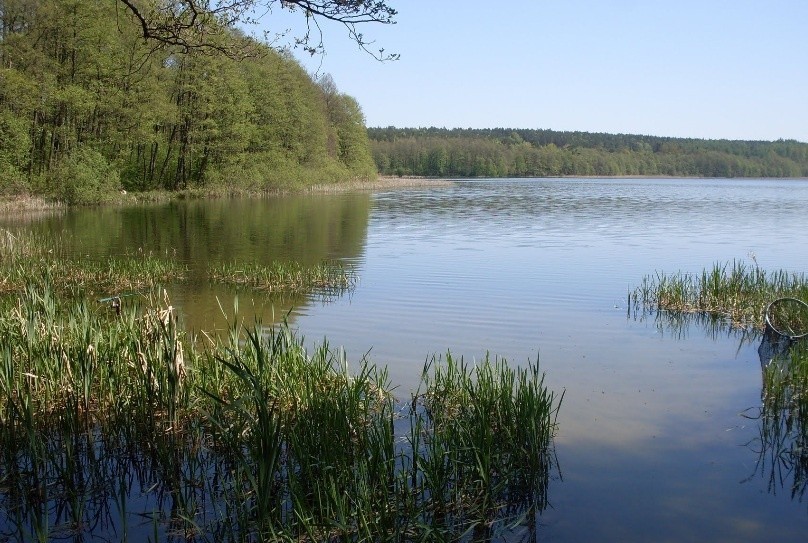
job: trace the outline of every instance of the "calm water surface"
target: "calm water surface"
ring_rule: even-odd
[[[289,311],[292,324],[314,344],[326,337],[332,345],[343,345],[353,361],[367,353],[376,364],[388,366],[399,396],[406,400],[427,357],[447,352],[478,360],[488,352],[517,364],[538,358],[552,389],[565,392],[556,444],[561,473],[549,486],[551,508],[541,516],[539,538],[548,541],[804,541],[808,520],[808,501],[790,497],[793,475],[759,463],[760,422],[740,414],[761,404],[761,365],[756,342],[743,343],[739,335],[726,330],[713,331],[694,323],[677,327],[627,312],[626,293],[654,270],[699,272],[717,261],[756,259],[763,268],[805,271],[808,258],[808,182],[748,180],[549,180],[464,180],[451,187],[398,190],[388,192],[306,196],[250,201],[187,202],[139,209],[84,211],[33,222],[28,228],[69,232],[78,251],[98,257],[142,250],[169,254],[188,263],[194,281],[169,288],[189,327],[209,330],[224,325],[216,299],[229,308],[235,291],[210,287],[201,278],[209,262],[338,259],[356,268],[360,280],[354,291],[335,300],[307,297],[268,300],[253,293],[239,293],[239,304],[245,319],[257,314],[267,324]]]

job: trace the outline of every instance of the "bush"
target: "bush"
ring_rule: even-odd
[[[3,111],[0,114],[0,193],[7,194],[15,194],[26,192],[28,187],[25,177],[24,171],[28,162],[31,143],[24,120],[14,116],[11,112]]]
[[[93,149],[85,147],[79,147],[62,160],[50,173],[50,185],[55,196],[69,205],[91,205],[100,203],[108,199],[118,189],[120,184],[119,173],[113,168],[102,154]]]

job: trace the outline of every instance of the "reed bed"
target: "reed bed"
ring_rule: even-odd
[[[555,465],[552,445],[560,399],[546,389],[537,365],[514,369],[503,360],[484,360],[474,366],[452,358],[434,359],[424,368],[422,387],[403,407],[392,396],[386,371],[363,359],[351,367],[343,353],[324,344],[309,351],[288,326],[246,328],[233,322],[226,338],[198,341],[183,330],[164,291],[127,303],[119,315],[104,306],[83,300],[58,298],[48,285],[28,284],[14,304],[0,311],[0,540],[23,541],[70,538],[205,539],[220,541],[424,541],[491,540],[502,526],[541,512],[548,504],[548,487]]]
[[[777,492],[781,486],[787,486],[793,499],[803,500],[808,492],[808,339],[795,339],[808,332],[808,312],[803,302],[808,301],[808,279],[806,275],[782,271],[767,272],[755,264],[751,266],[741,261],[715,265],[699,275],[679,272],[671,275],[660,272],[644,278],[642,285],[629,294],[629,303],[633,299],[635,307],[651,308],[666,313],[666,322],[682,319],[686,329],[689,322],[688,315],[694,316],[709,328],[720,331],[726,326],[745,329],[742,341],[748,341],[751,336],[763,338],[758,350],[763,366],[763,386],[761,407],[747,411],[746,416],[759,420],[759,436],[748,445],[759,455],[751,478],[758,475],[766,480],[770,492]],[[771,302],[782,298],[776,305]]]
[[[61,293],[67,292],[92,294],[151,289],[158,285],[184,279],[187,269],[170,256],[162,257],[140,251],[136,254],[110,258],[100,261],[87,258],[67,256],[62,240],[29,233],[13,233],[7,230],[0,230],[0,294],[20,291],[33,279],[39,278]]]
[[[764,314],[767,304],[778,298],[787,297],[808,300],[808,278],[803,274],[791,273],[783,270],[768,272],[757,265],[749,265],[741,261],[734,260],[730,262],[714,264],[711,269],[706,269],[700,274],[678,272],[671,274],[660,272],[644,277],[641,285],[628,295],[635,305],[668,311],[711,314],[725,318],[736,327],[754,327],[760,329],[764,328]],[[791,317],[801,319],[800,323],[792,321],[792,325],[808,331],[808,315],[795,314]]]
[[[422,376],[423,392],[416,393],[411,405],[409,445],[413,453],[410,480],[410,492],[414,492],[431,526],[447,527],[452,534],[473,531],[479,535],[492,526],[544,509],[548,504],[548,485],[555,462],[552,441],[557,425],[557,414],[564,394],[558,397],[544,386],[544,375],[539,371],[538,363],[516,368],[510,367],[506,360],[485,358],[479,364],[470,364],[447,353],[444,360],[434,358],[425,366]]]
[[[124,255],[97,260],[84,257],[69,256],[61,239],[28,233],[13,233],[7,230],[0,230],[0,294],[20,292],[31,278],[46,282],[62,294],[117,294],[133,291],[147,291],[161,285],[184,281],[188,275],[188,268],[171,255],[158,256],[141,250],[131,255]],[[357,280],[356,273],[337,262],[323,262],[309,267],[295,262],[284,263],[278,262],[267,266],[251,263],[231,263],[211,267],[208,274],[210,281],[269,292],[289,294],[311,292],[321,295],[339,295],[353,287]]]
[[[209,274],[212,281],[238,286],[244,286],[270,292],[299,292],[315,290],[319,292],[339,292],[349,289],[355,285],[357,279],[355,273],[337,262],[324,262],[311,266],[304,266],[296,262],[276,262],[268,266],[255,263],[230,263],[211,266]]]

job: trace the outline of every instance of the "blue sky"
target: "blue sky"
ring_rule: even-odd
[[[507,2],[468,0],[389,0],[399,12],[396,25],[363,25],[365,37],[376,40],[376,46],[402,55],[399,61],[380,63],[358,49],[341,27],[324,23],[325,56],[310,58],[300,50],[294,53],[308,70],[331,74],[341,91],[358,98],[370,126],[507,127],[640,134],[681,137],[769,140],[784,138],[808,142],[808,0],[679,0],[528,0]],[[275,11],[261,19],[266,29],[281,30],[297,21]]]

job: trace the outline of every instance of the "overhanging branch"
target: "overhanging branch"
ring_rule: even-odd
[[[306,31],[304,35],[295,39],[295,44],[312,54],[322,52],[324,48],[319,20],[326,20],[344,25],[348,31],[349,36],[359,47],[379,60],[391,60],[399,57],[394,54],[385,54],[383,49],[372,53],[368,47],[372,42],[365,40],[363,34],[357,30],[357,25],[373,23],[382,24],[395,24],[394,18],[398,13],[383,0],[160,0],[150,2],[146,0],[119,0],[135,18],[140,27],[144,39],[157,41],[167,46],[176,47],[185,52],[193,50],[213,50],[232,56],[244,56],[243,43],[237,44],[232,43],[232,30],[237,24],[257,22],[252,16],[259,8],[269,13],[275,5],[291,12],[301,11],[306,19]],[[313,46],[312,30],[317,32],[319,39]]]

